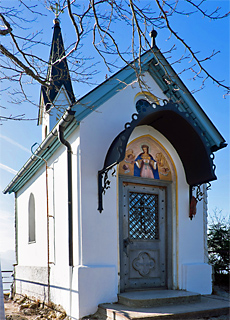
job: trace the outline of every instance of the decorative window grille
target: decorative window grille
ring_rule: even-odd
[[[151,240],[159,238],[158,217],[158,195],[145,193],[130,192],[129,195],[129,235],[130,239],[146,239]]]

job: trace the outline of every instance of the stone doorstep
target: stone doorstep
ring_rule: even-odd
[[[229,300],[218,296],[210,295],[206,296],[201,296],[200,302],[194,302],[179,304],[170,304],[162,306],[143,308],[145,307],[131,307],[125,306],[119,303],[109,304],[103,304],[99,305],[97,314],[100,319],[115,320],[124,320],[131,319],[135,320],[172,319],[195,319],[203,317],[214,317],[222,315],[229,315]]]
[[[135,291],[122,293],[118,295],[118,303],[130,307],[154,307],[166,305],[171,304],[180,304],[198,302],[201,300],[201,295],[197,293],[188,292],[180,290],[148,290],[144,291]]]

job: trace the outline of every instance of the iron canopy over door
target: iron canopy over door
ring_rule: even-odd
[[[120,209],[120,229],[121,266],[120,270],[121,280],[121,291],[139,289],[167,287],[166,270],[166,194],[166,187],[162,186],[155,186],[131,183],[123,181],[122,185]]]

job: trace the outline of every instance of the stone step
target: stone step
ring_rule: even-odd
[[[168,305],[164,305],[152,307],[133,307],[125,306],[121,303],[107,304],[103,304],[99,305],[98,311],[96,314],[96,319],[111,320],[125,320],[129,319],[134,320],[144,320],[175,319],[179,320],[186,319],[196,319],[221,316],[224,315],[229,315],[229,300],[225,298],[217,296],[211,295],[201,296],[200,301],[178,304],[170,303]]]
[[[197,293],[188,292],[180,290],[149,290],[145,291],[135,291],[122,293],[118,295],[118,303],[131,307],[154,307],[171,304],[181,304],[186,303],[199,302],[201,298],[201,295]]]

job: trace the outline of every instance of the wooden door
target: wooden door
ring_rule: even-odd
[[[121,262],[121,292],[129,290],[140,289],[165,287],[167,282],[166,275],[166,187],[124,182],[122,184],[120,211],[120,246],[121,252],[120,256]]]

